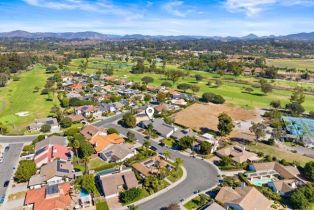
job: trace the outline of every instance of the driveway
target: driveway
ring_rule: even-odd
[[[160,209],[167,206],[172,203],[179,203],[181,199],[188,198],[193,195],[195,191],[205,191],[215,186],[218,182],[218,177],[219,173],[215,167],[209,163],[202,160],[190,157],[182,154],[177,151],[172,150],[165,147],[159,146],[156,142],[150,141],[152,146],[156,147],[158,152],[169,151],[171,155],[171,159],[180,158],[183,160],[185,168],[187,172],[187,176],[185,180],[181,183],[172,189],[161,195],[138,206],[140,210],[156,209]],[[126,135],[129,130],[122,127],[118,125],[106,121],[105,123],[98,122],[98,126],[109,128],[116,128],[122,135]],[[135,135],[139,142],[143,143],[145,139],[143,135],[137,132],[132,131],[136,134]]]
[[[3,199],[4,198],[7,191],[8,187],[4,187],[4,182],[8,180],[10,181],[9,187],[12,183],[13,174],[15,170],[14,168],[17,168],[20,155],[21,152],[24,144],[20,143],[18,144],[9,144],[9,148],[10,147],[8,151],[4,153],[4,159],[2,163],[0,163],[0,195]]]

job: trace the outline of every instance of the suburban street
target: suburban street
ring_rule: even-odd
[[[159,209],[167,206],[172,203],[179,203],[181,199],[187,198],[194,194],[195,191],[205,191],[215,186],[218,182],[219,174],[216,168],[212,165],[205,161],[187,156],[182,154],[177,151],[172,150],[165,147],[161,147],[155,141],[150,141],[152,146],[157,148],[157,152],[162,153],[167,150],[171,153],[171,159],[180,158],[183,160],[183,164],[187,172],[187,176],[185,180],[177,186],[163,194],[155,198],[140,205],[139,208],[144,210],[151,209]],[[126,135],[129,130],[122,127],[113,123],[119,119],[119,115],[117,117],[102,121],[97,123],[97,127],[98,126],[109,128],[116,128],[122,135]],[[140,143],[143,143],[145,139],[143,135],[139,133],[134,131],[135,134]]]
[[[14,143],[28,143],[34,140],[38,135],[33,135],[17,136],[4,136],[0,135],[0,144],[9,143],[7,144]]]
[[[4,187],[4,182],[8,180],[12,183],[11,179],[13,178],[13,173],[17,167],[20,155],[21,152],[23,147],[23,143],[19,143],[17,144],[9,144],[9,148],[10,147],[8,151],[4,153],[3,158],[4,156],[4,159],[2,163],[0,163],[0,192],[1,200],[3,199],[6,193],[8,187]]]

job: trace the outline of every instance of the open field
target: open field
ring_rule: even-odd
[[[202,104],[196,103],[179,112],[175,114],[175,123],[181,125],[185,127],[189,127],[196,130],[201,131],[205,131],[209,129],[213,131],[218,131],[217,127],[218,123],[218,117],[220,113],[227,113],[235,122],[235,124],[242,123],[243,125],[244,121],[250,122],[245,126],[236,126],[234,130],[231,134],[231,137],[239,137],[251,139],[255,137],[251,134],[248,130],[251,121],[258,122],[262,120],[256,110],[247,110],[228,104],[223,104],[218,105],[210,103],[206,104]]]
[[[312,161],[314,160],[314,159],[302,155],[297,153],[293,153],[283,149],[277,148],[277,147],[264,144],[256,142],[258,143],[254,144],[247,145],[247,147],[250,151],[257,152],[261,152],[265,155],[269,155],[270,156],[275,157],[280,160],[283,159],[284,159],[289,162],[293,162],[294,161],[299,162],[303,167],[307,162]]]
[[[310,71],[314,71],[314,59],[267,59],[267,62],[266,62],[268,66],[273,66],[283,68],[294,68],[298,70],[303,70],[307,69]]]
[[[47,101],[47,95],[41,95],[40,92],[43,88],[46,82],[48,76],[45,72],[41,66],[36,66],[33,70],[22,73],[19,75],[20,81],[12,81],[5,87],[0,89],[0,102],[1,106],[0,111],[0,121],[9,127],[9,133],[22,133],[25,131],[25,127],[32,122],[35,118],[41,118],[45,117],[49,114],[51,107],[58,104],[56,98],[52,101]],[[39,87],[39,92],[34,92],[35,87]],[[18,116],[17,113],[24,114],[26,116]]]
[[[291,93],[291,91],[281,90],[275,90],[267,95],[263,95],[259,88],[252,88],[251,85],[241,84],[231,81],[226,81],[224,80],[222,85],[218,87],[213,85],[208,87],[207,82],[208,80],[217,79],[219,75],[207,72],[199,71],[189,71],[189,75],[182,79],[181,79],[173,85],[173,89],[176,89],[176,85],[180,83],[186,83],[200,85],[200,90],[196,95],[201,96],[205,92],[213,92],[221,95],[226,99],[228,103],[247,108],[262,108],[269,107],[269,103],[273,100],[281,100],[283,105],[284,104],[288,103]],[[86,73],[93,73],[98,69],[102,69],[109,63],[114,66],[114,76],[120,78],[125,78],[131,81],[141,81],[141,78],[145,76],[150,76],[154,78],[152,85],[160,86],[162,82],[167,81],[164,75],[160,75],[152,73],[138,74],[131,74],[130,71],[132,64],[131,62],[126,63],[126,62],[107,61],[102,59],[91,58]],[[303,105],[307,111],[314,110],[314,96],[307,94],[305,103]],[[221,76],[221,79],[239,79],[253,83],[257,82],[256,78],[244,77],[243,76],[237,77],[230,75]],[[276,80],[272,84],[287,87],[294,87],[301,83],[280,80]],[[69,71],[80,71],[77,69],[81,59],[74,59],[69,66]],[[195,74],[201,74],[205,79],[201,81],[197,81],[194,77]],[[243,91],[247,87],[251,87],[254,91],[250,94]],[[175,69],[179,67],[173,65],[167,65],[167,69]],[[305,84],[304,87],[311,87],[314,85]]]

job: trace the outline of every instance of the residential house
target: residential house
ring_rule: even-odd
[[[68,93],[67,92],[66,96],[68,99],[75,98],[82,100],[83,100],[83,96],[77,92],[73,91],[72,91]]]
[[[268,183],[268,185],[274,192],[278,193],[282,196],[287,196],[299,186],[303,185],[303,182],[300,181],[295,179],[286,179],[282,180],[272,180],[272,181]]]
[[[156,156],[151,157],[143,161],[138,163],[134,163],[132,166],[133,169],[141,174],[141,175],[146,176],[147,176],[160,173],[160,169],[165,167],[170,166],[164,159],[159,156],[156,155]]]
[[[34,210],[48,210],[65,209],[69,209],[71,205],[72,201],[70,194],[71,189],[71,185],[68,183],[62,183],[64,184],[56,185],[49,185],[42,187],[38,189],[32,189],[28,191],[27,191],[24,204],[26,205],[24,206],[30,207]]]
[[[160,118],[157,118],[152,120],[146,121],[144,121],[139,124],[139,126],[146,129],[151,123],[153,127],[153,130],[161,136],[167,138],[169,138],[177,129],[176,127],[168,124],[164,122],[164,120]]]
[[[219,145],[219,141],[216,139],[214,135],[207,133],[203,134],[201,136],[197,136],[196,139],[199,143],[203,141],[205,141],[211,144],[212,145],[211,152],[212,153],[216,151]],[[198,144],[196,149],[199,150],[200,148],[200,144],[199,146]]]
[[[254,173],[248,173],[246,174],[247,178],[251,181],[258,179],[258,180],[262,179],[269,178],[271,179],[276,177],[277,176],[283,179],[295,179],[299,180],[300,171],[295,167],[293,166],[284,166],[277,162],[265,162],[263,163],[255,163],[250,165],[249,168],[250,171],[254,171]]]
[[[72,122],[75,123],[81,122],[85,120],[84,116],[82,115],[71,114],[71,115],[66,116],[70,119],[71,119]]]
[[[63,161],[71,160],[73,155],[72,156],[72,152],[66,145],[66,139],[62,137],[54,136],[47,138],[35,144],[35,152],[34,161],[36,165],[37,168],[39,168],[44,164],[51,162],[56,159],[65,160]]]
[[[89,140],[90,139],[97,134],[104,135],[108,134],[106,133],[106,129],[97,127],[93,125],[87,125],[85,126],[84,126],[82,130],[80,132],[85,138]]]
[[[260,160],[260,158],[254,153],[246,151],[244,147],[236,146],[229,146],[227,147],[226,147],[217,151],[216,150],[216,155],[221,158],[226,157],[231,157],[232,160],[238,163],[241,163],[249,161],[251,162]]]
[[[165,103],[162,103],[158,105],[154,107],[154,108],[156,112],[157,113],[161,113],[163,111],[168,111],[169,109],[169,105]]]
[[[187,102],[183,99],[172,99],[171,102],[172,105],[179,106],[186,106],[187,104]]]
[[[191,137],[194,136],[194,133],[192,129],[188,128],[189,129],[179,129],[174,132],[174,133],[170,136],[176,140],[179,140],[184,137],[187,136]]]
[[[200,208],[200,210],[225,210],[225,208],[215,202],[210,202],[210,203],[205,205],[204,207]]]
[[[31,178],[28,185],[30,188],[38,188],[45,184],[52,185],[59,184],[61,183],[70,181],[74,179],[76,174],[72,165],[71,161],[58,160],[54,160],[54,161],[42,166],[39,173],[31,177]]]
[[[135,115],[136,119],[136,124],[138,124],[143,121],[149,121],[150,119],[146,113],[145,111],[140,111],[142,112],[138,113]]]
[[[119,135],[115,133],[107,135],[99,134],[95,135],[91,138],[89,142],[93,145],[96,151],[96,152],[100,152],[104,150],[111,144],[120,144],[124,143],[124,139]]]
[[[40,131],[41,127],[44,125],[50,125],[51,127],[50,132],[51,132],[55,133],[60,131],[60,127],[58,122],[56,118],[52,118],[48,117],[50,118],[37,119],[27,127],[31,131]]]
[[[140,187],[140,184],[139,184],[137,179],[136,179],[135,175],[131,169],[125,169],[125,170],[118,172],[111,173],[102,175],[99,175],[98,179],[103,193],[106,199],[110,198],[117,197],[119,196],[119,192],[129,189],[133,188]]]
[[[102,116],[102,112],[92,105],[83,105],[85,106],[76,107],[75,110],[75,114],[78,115],[82,115],[87,118],[93,117],[96,118],[100,118]]]
[[[267,210],[271,208],[272,202],[272,201],[268,199],[261,193],[256,189],[253,187],[238,187],[234,189],[230,187],[222,187],[218,193],[215,198],[219,203],[223,204],[226,209],[233,208],[231,209],[240,210]]]
[[[136,154],[136,150],[129,148],[131,147],[127,144],[111,144],[106,147],[105,148],[105,149],[98,153],[99,157],[108,162],[122,162],[132,157]]]

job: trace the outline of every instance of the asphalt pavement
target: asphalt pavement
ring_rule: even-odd
[[[9,148],[10,147],[8,151],[4,153],[3,158],[4,156],[3,162],[0,163],[0,200],[2,200],[5,196],[8,186],[6,187],[4,187],[4,183],[9,180],[11,185],[12,183],[13,174],[18,165],[20,154],[23,148],[23,143],[19,143],[17,144],[9,144]]]
[[[157,148],[157,152],[162,153],[167,150],[171,155],[171,159],[180,158],[183,160],[183,164],[187,172],[187,176],[185,180],[174,188],[159,196],[138,206],[140,210],[154,210],[160,209],[167,206],[172,203],[179,203],[181,199],[185,199],[191,196],[197,191],[205,191],[217,185],[219,177],[219,173],[215,167],[209,163],[199,159],[184,155],[177,151],[169,149],[166,147],[162,147],[157,143],[153,141],[150,141],[152,146]],[[116,128],[122,135],[126,135],[129,130],[120,126],[116,124],[110,123],[110,120],[103,122],[98,122],[98,126],[109,128]],[[143,143],[145,139],[144,135],[133,131],[135,135],[139,142]]]

